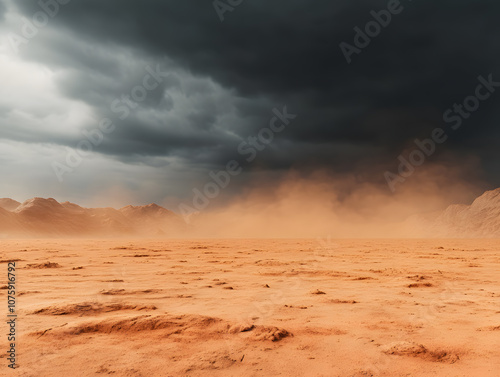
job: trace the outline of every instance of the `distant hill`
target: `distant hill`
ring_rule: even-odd
[[[1,198],[0,201],[0,208],[4,209],[8,211],[12,211],[16,209],[21,203],[9,198]]]
[[[170,236],[181,234],[186,230],[186,225],[182,219],[174,213],[160,206],[153,204],[142,206],[128,206],[118,210],[113,208],[85,208],[70,202],[59,203],[55,199],[34,198],[21,203],[15,201],[11,199],[0,199],[0,236],[54,236],[58,237],[73,236],[118,236],[122,235],[153,236],[165,235]]]
[[[434,212],[429,214],[414,216],[406,222],[412,225],[416,232],[423,236],[445,237],[458,238],[465,238],[469,237],[474,238],[489,238],[500,237],[500,188],[486,192],[474,200],[471,205],[465,205],[461,204],[451,205],[443,211]]]

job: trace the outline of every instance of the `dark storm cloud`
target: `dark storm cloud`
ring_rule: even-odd
[[[167,59],[170,64],[200,77],[208,77],[243,99],[235,104],[239,121],[222,130],[216,130],[221,99],[196,102],[201,111],[189,113],[183,120],[170,119],[167,131],[147,119],[134,116],[126,120],[118,131],[104,143],[100,151],[112,154],[181,155],[189,158],[190,150],[197,161],[198,150],[211,150],[202,156],[216,163],[232,157],[240,139],[251,135],[268,123],[272,107],[286,105],[298,118],[279,138],[274,148],[259,156],[266,168],[326,165],[334,169],[358,166],[361,161],[376,161],[391,166],[400,152],[415,138],[428,137],[434,127],[445,127],[442,117],[445,110],[474,92],[478,76],[491,74],[500,82],[500,55],[496,46],[500,36],[499,3],[487,0],[401,1],[405,9],[358,55],[353,55],[351,65],[347,63],[339,47],[340,42],[353,43],[355,25],[362,28],[372,17],[369,12],[387,8],[388,1],[351,1],[313,2],[305,0],[276,1],[246,0],[220,22],[211,1],[175,1],[71,0],[50,23],[60,34],[26,51],[26,56],[79,70],[61,80],[60,85],[64,94],[96,106],[103,114],[113,96],[131,86],[138,74],[137,67],[124,71],[124,57],[128,53],[152,62]],[[498,111],[495,103],[500,97],[498,93],[475,112],[438,152],[472,152],[488,160],[485,166],[492,172],[497,169],[500,159],[491,135],[498,136]],[[165,105],[163,96],[174,83],[165,83],[146,105],[158,110]],[[36,1],[23,1],[16,4],[27,17],[40,9]],[[215,94],[205,87],[207,97]],[[72,43],[72,38],[81,41],[81,45]]]
[[[0,21],[2,21],[4,17],[5,11],[6,13],[7,8],[3,0],[1,1],[0,2]]]

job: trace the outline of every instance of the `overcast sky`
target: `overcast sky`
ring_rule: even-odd
[[[172,207],[192,196],[192,189],[209,181],[208,172],[223,169],[230,160],[240,161],[243,170],[225,191],[228,197],[256,180],[270,183],[292,169],[305,175],[318,169],[355,175],[359,180],[384,185],[384,171],[397,171],[397,156],[411,149],[415,138],[428,138],[437,126],[449,130],[449,139],[428,158],[428,163],[459,164],[474,160],[476,176],[492,187],[500,186],[500,156],[498,144],[500,129],[500,91],[480,103],[480,107],[453,133],[443,119],[443,112],[475,92],[479,75],[500,80],[500,24],[498,20],[500,5],[496,0],[401,1],[401,12],[393,14],[388,25],[348,63],[339,46],[343,42],[354,45],[355,27],[363,28],[373,17],[370,12],[388,8],[388,1],[245,0],[223,13],[217,12],[212,1],[172,0],[64,0],[43,10],[38,1],[0,0],[0,173],[0,196],[21,200],[37,196],[73,201],[84,205],[161,203]],[[297,116],[250,162],[238,150],[240,144],[268,126],[276,108],[282,112],[285,106],[288,112]],[[113,129],[70,171],[64,171],[62,182],[55,173],[54,166],[66,166],[68,155],[107,118],[113,122]],[[123,96],[145,94],[145,98],[123,109]],[[155,89],[137,89],[151,70],[161,72],[145,83]],[[25,24],[35,18],[35,26]]]

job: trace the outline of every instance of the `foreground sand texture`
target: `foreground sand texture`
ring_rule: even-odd
[[[500,376],[500,243],[496,240],[122,240],[3,240],[0,257],[6,277],[8,260],[17,260],[18,349],[20,366],[15,372],[8,368],[5,353],[0,357],[0,375],[40,377],[69,376],[470,376]],[[2,287],[0,295],[6,309],[6,289]],[[2,336],[1,344],[5,347],[7,336]],[[4,321],[2,335],[8,331]]]

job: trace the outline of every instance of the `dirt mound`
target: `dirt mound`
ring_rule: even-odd
[[[459,360],[459,356],[453,353],[443,350],[429,350],[423,345],[411,342],[406,342],[395,342],[381,347],[382,352],[389,355],[405,356],[410,357],[417,357],[428,361],[437,362],[450,363],[454,363]]]
[[[310,294],[317,295],[322,295],[326,294],[326,293],[318,289],[315,290],[310,292],[312,293]]]
[[[61,266],[57,263],[49,262],[45,262],[47,263],[37,264],[27,264],[26,268],[33,269],[42,269],[57,268],[61,268]]]
[[[112,290],[103,290],[99,292],[100,294],[105,295],[132,295],[151,294],[160,293],[164,291],[161,289],[156,289],[136,290],[115,289],[110,289]]]
[[[416,288],[429,287],[433,287],[433,284],[431,283],[412,283],[407,286],[409,288]]]
[[[257,326],[252,333],[253,337],[257,340],[263,340],[263,341],[267,340],[275,342],[287,337],[292,336],[291,333],[284,329],[272,326],[273,327],[261,326]]]
[[[348,300],[334,299],[330,299],[332,300],[328,300],[324,301],[327,303],[336,304],[354,304],[358,303],[358,301],[352,300]]]
[[[244,333],[248,333],[249,337],[259,341],[266,340],[275,342],[287,337],[293,336],[291,333],[284,329],[273,326],[258,326],[246,324],[240,324],[238,325],[228,326],[227,332],[231,334]]]
[[[95,315],[97,314],[118,311],[134,310],[139,311],[156,310],[157,308],[152,305],[144,306],[146,305],[137,305],[118,303],[104,304],[92,302],[86,302],[88,303],[72,304],[61,306],[51,306],[36,310],[30,314],[57,315],[66,315],[89,316]]]
[[[477,331],[500,331],[500,326],[487,326],[489,327],[478,328]]]
[[[229,327],[228,329],[228,333],[232,334],[236,334],[241,332],[245,332],[253,330],[255,327],[254,325],[244,324],[237,324],[239,325],[234,325]]]
[[[193,315],[184,315],[180,316],[166,315],[150,316],[152,315],[143,315],[129,318],[112,318],[97,322],[90,322],[72,327],[64,331],[66,335],[77,335],[89,333],[102,333],[107,334],[119,332],[122,333],[129,333],[158,330],[170,330],[169,334],[178,334],[194,332],[199,334],[204,333],[212,333],[220,331],[216,326],[222,323],[222,320],[216,318]]]
[[[235,325],[218,318],[196,315],[171,315],[167,314],[154,316],[148,314],[131,317],[115,317],[99,321],[94,321],[78,324],[71,327],[60,328],[56,330],[35,332],[30,335],[40,336],[46,334],[64,336],[97,333],[105,334],[118,333],[131,333],[163,330],[167,336],[193,336],[197,338],[208,338],[212,339],[216,336],[221,336],[230,334],[237,335],[244,333],[244,337],[251,340],[275,342],[293,335],[287,330],[273,326]],[[80,304],[61,307],[51,307],[38,310],[32,314],[67,315],[90,315],[119,310],[152,310],[152,307],[146,307],[118,304],[114,305],[86,304]]]

